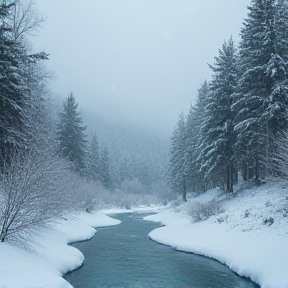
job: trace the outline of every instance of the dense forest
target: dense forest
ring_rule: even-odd
[[[232,38],[225,41],[213,63],[209,66],[213,73],[211,81],[204,81],[198,92],[196,103],[191,106],[187,116],[181,115],[172,136],[169,168],[170,184],[175,191],[182,193],[185,201],[186,191],[206,191],[210,188],[219,186],[229,192],[233,192],[233,186],[238,180],[238,174],[242,176],[244,181],[251,179],[255,180],[256,184],[269,175],[279,176],[283,175],[279,163],[283,163],[283,145],[279,145],[288,127],[288,4],[286,0],[270,1],[253,0],[248,8],[248,13],[240,33],[240,42],[237,46]]]

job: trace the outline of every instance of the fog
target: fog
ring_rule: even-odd
[[[47,64],[49,69],[56,72],[57,80],[52,83],[53,93],[64,98],[72,91],[83,110],[92,111],[99,115],[117,122],[126,121],[149,128],[161,129],[167,134],[171,132],[181,111],[186,112],[195,99],[198,89],[205,79],[210,79],[211,73],[207,63],[213,64],[214,57],[225,40],[232,36],[237,41],[242,23],[247,13],[248,0],[105,0],[86,0],[82,1],[70,0],[35,0],[39,13],[48,16],[43,28],[33,41],[35,50],[43,50],[51,55]]]

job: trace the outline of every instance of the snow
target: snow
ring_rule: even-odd
[[[145,206],[133,207],[130,209],[116,208],[102,209],[101,212],[106,215],[112,215],[126,213],[155,213],[161,211],[166,208],[166,206],[160,205],[152,205],[150,206]]]
[[[190,197],[187,204],[183,204],[175,208],[171,208],[155,215],[148,216],[143,219],[159,222],[166,226],[158,228],[149,233],[149,237],[155,241],[172,247],[177,250],[199,254],[216,259],[227,266],[238,274],[249,278],[264,288],[288,288],[288,186],[286,182],[277,180],[270,180],[267,184],[256,187],[249,187],[242,184],[236,187],[237,193],[229,195],[215,189],[199,196],[194,198]],[[187,205],[191,205],[192,201],[207,201],[215,198],[222,203],[223,212],[201,222],[195,222],[185,213]]]
[[[61,219],[51,228],[42,228],[39,236],[34,239],[35,243],[30,245],[34,252],[25,250],[7,243],[0,243],[0,288],[71,288],[72,286],[62,278],[62,275],[82,265],[84,258],[83,254],[74,247],[67,245],[68,243],[90,239],[96,232],[95,227],[100,227],[116,225],[121,222],[99,212],[83,212],[76,215],[68,215],[65,219]]]
[[[262,288],[288,288],[288,182],[270,179],[267,183],[255,188],[248,183],[236,186],[234,194],[223,193],[220,189],[215,189],[199,196],[188,194],[188,203],[165,209],[159,206],[134,208],[129,210],[121,209],[110,209],[92,213],[83,212],[77,215],[68,215],[60,220],[51,228],[43,228],[38,239],[34,240],[42,245],[32,244],[34,252],[29,252],[8,243],[0,243],[0,288],[73,288],[70,284],[62,278],[62,275],[78,267],[83,263],[84,257],[82,253],[73,247],[66,244],[89,239],[96,233],[95,227],[116,225],[121,222],[106,215],[122,213],[146,213],[156,212],[157,214],[146,216],[145,220],[160,222],[165,225],[150,232],[149,237],[155,241],[172,247],[177,250],[199,254],[216,259],[224,264],[241,276],[249,277],[253,281],[260,284]],[[221,212],[204,221],[194,222],[187,213],[189,205],[196,201],[206,202],[216,198],[221,204]]]

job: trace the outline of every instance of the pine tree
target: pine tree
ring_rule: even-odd
[[[205,108],[209,89],[207,81],[205,81],[198,90],[197,101],[195,106],[191,106],[189,112],[187,116],[185,130],[185,152],[184,159],[185,173],[187,176],[187,189],[194,191],[201,192],[205,191],[204,175],[200,171],[200,164],[198,160],[199,152],[200,141],[201,125],[203,121],[204,113]]]
[[[201,167],[200,170],[204,173],[206,178],[215,183],[222,179],[226,178],[226,191],[233,192],[234,175],[235,163],[233,147],[235,141],[235,137],[233,123],[233,115],[231,109],[232,99],[237,83],[238,74],[237,53],[232,38],[227,42],[225,41],[222,47],[219,51],[219,56],[215,58],[215,66],[209,65],[213,72],[213,77],[209,87],[208,104],[205,109],[204,119],[201,130],[201,143],[199,148],[200,152]]]
[[[237,135],[236,149],[237,153],[237,158],[241,160],[243,164],[243,171],[244,179],[252,178],[254,176],[256,180],[260,178],[260,173],[268,170],[270,154],[273,149],[273,138],[279,131],[287,128],[288,123],[287,76],[287,39],[288,35],[287,30],[287,2],[283,1],[257,0],[253,0],[248,8],[250,11],[241,31],[240,56],[240,69],[242,74],[239,82],[238,91],[235,95],[233,109],[236,113],[235,122],[235,128]]]
[[[91,142],[88,148],[86,164],[86,176],[89,180],[100,181],[101,181],[101,168],[100,153],[99,146],[96,134],[93,137]]]
[[[101,182],[103,186],[107,189],[111,188],[112,184],[111,171],[111,166],[109,154],[107,147],[103,146],[101,149],[100,154],[100,172]]]
[[[63,112],[60,113],[59,118],[60,116],[59,122],[57,126],[57,139],[59,143],[60,150],[63,156],[69,159],[74,165],[76,171],[82,175],[84,174],[85,164],[86,142],[86,137],[84,133],[86,126],[83,126],[82,118],[78,115],[81,113],[77,111],[78,105],[75,101],[75,98],[72,93],[65,100],[63,107]]]
[[[12,29],[9,23],[8,15],[11,13],[11,7],[15,4],[7,4],[1,1],[0,6],[1,15],[0,20],[0,101],[0,156],[10,155],[10,150],[25,146],[24,127],[24,113],[26,100],[28,96],[28,88],[25,82],[24,73],[25,65],[29,62],[29,58],[24,47],[19,41],[15,41],[12,36]]]
[[[187,177],[184,164],[185,148],[185,118],[183,113],[181,113],[177,124],[174,130],[171,142],[170,160],[169,165],[169,179],[171,188],[178,193],[182,194],[183,201],[186,201]]]
[[[47,54],[43,52],[30,55],[27,48],[25,35],[28,31],[24,28],[28,28],[30,32],[37,28],[37,23],[32,21],[38,18],[36,10],[30,11],[29,8],[24,11],[19,8],[22,4],[19,2],[11,2],[11,4],[6,4],[11,1],[1,1],[0,4],[0,111],[0,167],[3,159],[7,161],[11,155],[11,151],[15,152],[21,149],[25,150],[35,143],[35,140],[43,130],[44,126],[44,116],[45,112],[43,94],[47,78],[41,65],[40,61],[47,59]],[[15,31],[16,27],[15,18],[23,29],[21,33],[21,37],[15,37]],[[26,21],[30,20],[29,25]],[[40,22],[44,20],[41,17]]]

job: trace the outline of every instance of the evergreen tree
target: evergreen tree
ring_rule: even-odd
[[[234,180],[233,180],[235,165],[233,146],[235,141],[235,137],[233,123],[233,115],[231,110],[232,100],[232,95],[234,94],[237,83],[238,74],[236,49],[231,37],[228,42],[225,41],[222,47],[219,51],[219,56],[215,58],[215,66],[209,65],[213,72],[213,77],[209,87],[208,104],[205,109],[204,120],[202,124],[200,151],[199,157],[201,161],[201,166],[200,171],[205,173],[206,178],[215,183],[226,179],[226,190],[232,193]]]
[[[63,112],[60,113],[59,118],[60,116],[59,122],[57,126],[57,138],[62,155],[70,160],[74,165],[76,171],[82,175],[84,174],[85,164],[86,142],[86,137],[84,133],[86,126],[83,126],[82,118],[78,115],[81,113],[77,111],[78,105],[75,101],[75,98],[72,93],[65,100],[63,107]]]
[[[185,118],[183,113],[181,113],[177,124],[174,130],[171,141],[170,161],[169,164],[169,179],[171,187],[173,190],[181,194],[184,201],[186,201],[187,179],[184,162],[185,150],[185,135],[186,137],[185,130]]]
[[[35,139],[43,132],[44,125],[39,125],[45,123],[44,116],[44,90],[46,86],[47,74],[46,70],[41,66],[41,60],[48,59],[46,53],[42,52],[30,55],[26,46],[27,41],[24,36],[28,31],[24,29],[19,37],[15,37],[15,32],[16,26],[14,21],[17,17],[18,24],[23,27],[29,27],[30,33],[36,27],[31,23],[25,22],[31,15],[31,20],[38,18],[36,11],[24,10],[19,9],[21,5],[18,1],[9,3],[3,0],[0,4],[0,111],[0,166],[2,166],[2,160],[9,159],[12,150],[17,151],[28,148],[35,143]]]
[[[21,42],[14,40],[12,36],[12,29],[9,23],[8,15],[11,13],[11,9],[14,4],[6,4],[6,2],[0,2],[0,9],[1,13],[0,22],[0,99],[0,156],[4,157],[10,154],[11,149],[17,149],[22,146],[24,146],[25,139],[24,134],[24,113],[25,105],[28,95],[28,88],[25,82],[24,73],[25,66],[29,60],[26,51]]]
[[[103,146],[100,152],[100,172],[101,182],[103,186],[107,189],[111,188],[112,184],[111,177],[111,166],[109,154],[107,147]]]
[[[100,155],[99,146],[96,134],[94,134],[87,153],[86,168],[86,177],[91,180],[97,181],[101,181],[101,166]]]
[[[254,176],[256,180],[260,178],[260,171],[267,172],[269,164],[270,155],[273,150],[273,138],[279,131],[287,128],[288,120],[287,77],[288,73],[287,64],[287,39],[288,35],[287,26],[287,1],[253,0],[248,8],[249,12],[248,16],[241,31],[240,56],[240,65],[241,75],[238,87],[238,91],[235,95],[233,109],[236,113],[235,122],[235,128],[237,135],[236,147],[237,154],[237,158],[242,161],[244,179],[252,178]]]
[[[201,126],[203,120],[205,107],[209,90],[207,80],[200,86],[202,87],[198,90],[197,101],[195,106],[191,106],[189,112],[187,116],[185,130],[186,135],[185,138],[185,150],[184,159],[185,173],[187,176],[187,189],[195,191],[205,191],[204,175],[200,171],[200,167],[198,159],[199,153]]]

